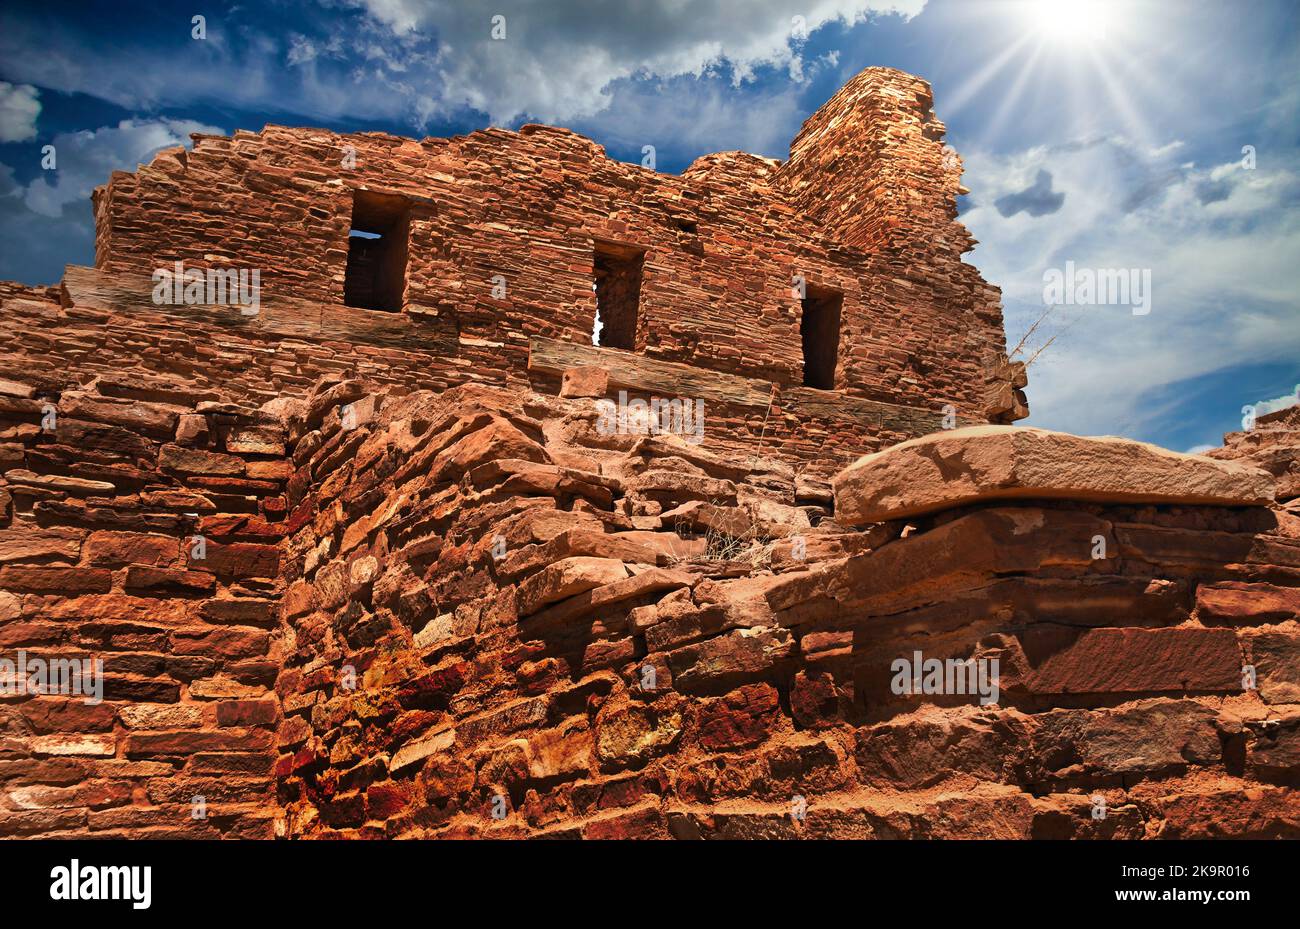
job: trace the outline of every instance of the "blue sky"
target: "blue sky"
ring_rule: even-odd
[[[981,244],[966,257],[1002,290],[1011,347],[1044,313],[1044,274],[1054,268],[1149,270],[1150,312],[1139,316],[1127,305],[1063,306],[1051,311],[1021,349],[1025,358],[1056,337],[1030,364],[1031,424],[1086,434],[1123,434],[1183,451],[1218,444],[1224,431],[1239,429],[1244,404],[1286,402],[1300,382],[1300,4],[1282,2],[1174,0],[805,0],[801,3],[722,0],[439,3],[413,0],[326,0],[316,3],[135,3],[125,15],[117,4],[7,3],[0,13],[0,278],[52,284],[65,264],[93,262],[92,187],[199,131],[257,130],[268,122],[426,137],[536,121],[568,126],[600,142],[613,157],[640,162],[642,145],[655,145],[659,171],[678,172],[703,153],[735,149],[781,158],[802,121],[859,69],[875,64],[902,68],[932,81],[938,113],[965,165],[962,217]],[[491,40],[492,15],[505,16],[505,39]],[[41,168],[42,147],[53,144],[58,168]],[[193,15],[205,16],[206,37],[194,38]]]

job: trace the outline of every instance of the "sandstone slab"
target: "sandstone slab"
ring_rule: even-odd
[[[1054,499],[1122,503],[1174,503],[1231,506],[1266,505],[1274,499],[1274,479],[1262,470],[1194,455],[1184,455],[1144,443],[1116,437],[1084,437],[1027,427],[985,425],[934,433],[861,458],[833,478],[836,522],[856,526],[922,515],[989,500],[1024,499]]]
[[[520,585],[519,594],[520,616],[527,616],[550,604],[601,586],[614,583],[628,577],[628,572],[621,561],[614,559],[578,556],[561,560],[532,576]]]
[[[1001,681],[1004,690],[1023,690],[1033,694],[1070,694],[1192,692],[1239,692],[1242,688],[1242,653],[1234,631],[1220,628],[1098,628],[1081,631],[1045,624],[1032,626],[1012,638],[1012,648],[1002,654]]]

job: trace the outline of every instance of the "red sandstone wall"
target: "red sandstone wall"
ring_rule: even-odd
[[[996,387],[1024,387],[1023,374],[999,371],[997,354],[1004,350],[999,289],[984,282],[977,269],[960,258],[976,244],[957,217],[957,195],[966,191],[960,184],[961,162],[955,151],[941,143],[947,128],[935,117],[929,83],[888,69],[867,69],[855,77],[808,119],[792,143],[790,159],[778,170],[777,179],[796,211],[813,219],[826,235],[859,250],[866,256],[864,277],[870,290],[864,295],[874,357],[898,361],[909,354],[927,384],[930,365],[947,367],[953,354],[982,358]],[[995,421],[1011,421],[1028,415],[1025,397],[1021,394],[991,403]],[[865,382],[874,382],[888,367],[861,372]],[[918,332],[913,326],[916,320],[927,321]]]
[[[275,774],[289,834],[306,836],[863,837],[1300,837],[1300,797],[1294,790],[1300,744],[1300,524],[1285,512],[1253,508],[1011,503],[958,510],[870,531],[844,532],[816,505],[797,506],[792,472],[775,462],[752,468],[660,440],[609,442],[592,431],[587,403],[461,391],[390,403],[349,431],[318,402],[301,428],[286,550],[285,667],[277,686],[285,710]],[[890,691],[891,660],[919,648],[930,657],[999,657],[1002,699],[984,708],[965,697],[901,697]],[[759,543],[742,557],[725,557],[718,541],[753,533]],[[340,385],[330,401],[359,396],[361,385]],[[1256,687],[1243,689],[1243,665],[1256,670]],[[1105,797],[1106,817],[1092,815],[1096,796]],[[1107,541],[1106,557],[1094,558],[1097,535]]]
[[[304,401],[243,410],[183,389],[102,378],[89,388],[40,399],[36,385],[3,384],[6,526],[0,530],[0,631],[7,651],[104,656],[109,684],[103,705],[47,696],[5,703],[0,828],[5,835],[348,836],[580,835],[584,836],[1179,837],[1300,835],[1300,803],[1294,790],[1300,732],[1300,527],[1291,513],[1263,508],[1008,503],[964,509],[862,531],[843,531],[827,516],[826,495],[777,458],[725,458],[669,440],[599,433],[592,399],[564,400],[470,388],[387,400],[354,381],[325,380]],[[891,660],[916,648],[931,656],[998,656],[1003,668],[1003,697],[989,708],[954,697],[902,698],[888,690]],[[207,562],[185,557],[189,511],[210,540]],[[43,400],[56,401],[61,419],[52,436],[35,422]],[[192,820],[193,797],[205,797],[206,818]],[[1092,557],[1098,534],[1107,541],[1107,558]]]
[[[303,396],[320,377],[359,377],[383,385],[393,397],[419,389],[443,390],[460,383],[482,382],[527,387],[519,373],[502,374],[494,365],[499,349],[495,342],[459,340],[438,321],[337,306],[325,314],[319,306],[290,298],[267,298],[258,317],[245,318],[229,306],[154,306],[150,297],[152,283],[143,276],[70,267],[61,288],[50,294],[19,287],[1,298],[0,310],[10,325],[0,329],[0,376],[20,379],[52,394],[82,384],[100,373],[174,384],[180,379],[191,389],[252,405]],[[649,369],[641,355],[569,344],[590,356],[587,363],[610,365],[612,359],[627,360],[637,386],[628,388],[632,397],[694,397],[706,393],[705,445],[723,453],[780,455],[825,478],[864,453],[938,428],[942,411],[864,402],[863,410],[836,394],[799,387],[778,390],[771,383],[718,375],[702,390],[701,370],[677,364],[669,370]],[[525,374],[543,393],[558,391],[559,377],[532,369]]]
[[[89,704],[82,694],[14,694],[0,702],[0,836],[269,837],[271,826],[269,765],[279,710],[272,688],[281,661],[274,633],[285,483],[290,474],[279,424],[251,409],[221,402],[219,393],[179,379],[169,385],[103,373],[82,389],[53,391],[8,370],[0,388],[0,653],[6,659],[90,658],[102,663],[103,701]]]
[[[757,447],[802,462],[824,478],[866,451],[933,430],[950,403],[964,423],[1024,414],[1012,395],[1024,379],[998,360],[1002,341],[996,295],[958,255],[970,240],[951,219],[955,188],[911,176],[939,156],[937,131],[927,105],[897,102],[924,85],[896,72],[872,70],[832,102],[845,136],[877,139],[872,171],[897,162],[888,182],[911,185],[948,232],[936,236],[933,221],[916,227],[921,250],[857,252],[825,234],[808,178],[835,203],[861,184],[862,167],[833,161],[811,170],[806,143],[787,166],[738,153],[705,156],[678,178],[607,160],[594,144],[564,130],[536,127],[418,143],[371,134],[353,137],[271,127],[262,133],[199,139],[194,152],[170,151],[135,174],[119,174],[95,195],[100,274],[69,268],[56,308],[18,292],[4,308],[15,324],[0,333],[0,372],[19,371],[51,391],[79,384],[94,372],[131,370],[176,377],[254,404],[300,395],[320,376],[363,376],[400,393],[475,381],[554,390],[558,375],[533,364],[539,337],[556,337],[575,349],[587,345],[595,308],[591,285],[592,243],[599,238],[646,248],[637,353],[605,351],[582,363],[631,365],[630,393],[641,396],[697,396],[691,372],[719,372],[708,402],[708,442],[731,453]],[[412,206],[407,312],[391,314],[340,306],[352,188],[363,186],[401,192]],[[197,265],[230,263],[262,270],[266,310],[248,320],[229,306],[154,306],[148,273],[179,258]],[[798,300],[788,286],[793,274],[845,290],[839,391],[816,391],[801,387]],[[508,284],[504,300],[491,296],[492,278],[500,273]],[[881,127],[893,127],[894,150],[877,145]],[[345,145],[356,148],[356,168],[342,167]],[[666,360],[683,363],[676,372],[645,367]],[[795,176],[803,186],[793,201],[786,192]]]
[[[419,321],[420,338],[447,336],[434,355],[465,360],[464,370],[518,376],[525,372],[530,335],[589,344],[596,307],[591,285],[593,244],[598,239],[646,249],[637,347],[641,354],[791,386],[802,383],[798,299],[790,291],[793,275],[845,292],[838,386],[848,395],[936,410],[951,402],[966,417],[985,419],[987,381],[1004,346],[998,296],[959,255],[973,243],[955,221],[955,171],[939,171],[941,126],[911,99],[928,91],[923,81],[886,69],[870,69],[808,122],[788,166],[739,153],[705,156],[678,178],[610,160],[596,144],[566,130],[535,126],[417,142],[374,134],[351,135],[269,126],[263,132],[198,138],[192,151],[167,151],[133,174],[118,173],[96,193],[98,268],[147,274],[178,259],[197,267],[226,264],[261,269],[266,292],[340,305],[353,189],[365,188],[405,195],[412,206],[406,314]],[[842,116],[835,149],[869,149],[861,158],[829,158],[823,130],[815,146],[801,141],[834,114]],[[863,236],[828,218],[832,206],[894,231],[889,237]],[[492,296],[493,279],[506,279],[506,297]],[[912,243],[904,255],[896,246],[907,235]],[[348,151],[355,151],[355,167],[342,164]]]

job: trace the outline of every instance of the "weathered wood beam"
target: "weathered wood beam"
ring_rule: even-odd
[[[263,276],[257,315],[243,315],[240,305],[216,305],[154,304],[152,297],[155,282],[147,275],[68,265],[62,283],[65,304],[117,313],[147,313],[209,325],[247,335],[315,341],[336,340],[383,347],[454,351],[454,339],[448,339],[446,324],[401,312],[385,312],[305,300],[267,292],[267,276]]]
[[[902,405],[856,397],[837,391],[825,391],[800,386],[783,388],[780,396],[783,408],[807,415],[830,419],[847,419],[871,428],[924,434],[941,429],[944,415],[942,408],[932,409]],[[981,424],[983,420],[959,414],[954,418],[957,426]]]
[[[765,409],[771,397],[771,383],[764,381],[711,371],[676,362],[661,360],[623,350],[567,342],[534,336],[530,340],[529,371],[558,376],[570,368],[591,365],[608,371],[610,387],[640,390],[652,390],[664,394]]]
[[[529,371],[560,377],[569,367],[596,366],[608,371],[610,387],[692,398],[765,410],[772,396],[773,383],[699,368],[636,354],[629,351],[535,337],[530,338]],[[779,406],[798,415],[834,420],[847,420],[872,430],[887,430],[917,435],[936,431],[942,427],[943,409],[932,410],[859,398],[837,391],[824,391],[800,386],[780,388],[777,398]],[[976,424],[983,420],[957,415],[956,425]]]

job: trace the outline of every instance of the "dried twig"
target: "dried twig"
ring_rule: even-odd
[[[750,470],[752,471],[756,465],[764,444],[767,425],[771,410],[778,391],[778,386],[773,382],[769,396],[769,400],[763,421],[760,433],[760,439],[754,454],[751,458]]]
[[[748,525],[737,535],[715,526],[706,527],[704,533],[705,551],[701,559],[712,562],[724,562],[744,561],[756,568],[769,563],[776,546],[776,540],[769,538],[761,531],[756,510],[751,506],[744,506],[743,511],[748,515]],[[680,537],[684,532],[694,535],[698,534],[679,517],[673,529]],[[714,500],[710,505],[721,508],[722,504]]]
[[[1045,311],[1029,328],[1021,338],[1013,350],[1008,355],[1008,357],[1013,357],[1020,352],[1026,343],[1036,330],[1046,319],[1056,307],[1050,304]]]
[[[1024,363],[1026,370],[1051,345],[1063,334],[1071,329],[1078,321],[1080,317],[1076,316],[1063,325],[1040,346],[1036,349]],[[1021,352],[1032,335],[1054,310],[1060,308],[1054,305],[1049,307],[1029,329],[1024,335],[1008,357],[1012,357]]]

